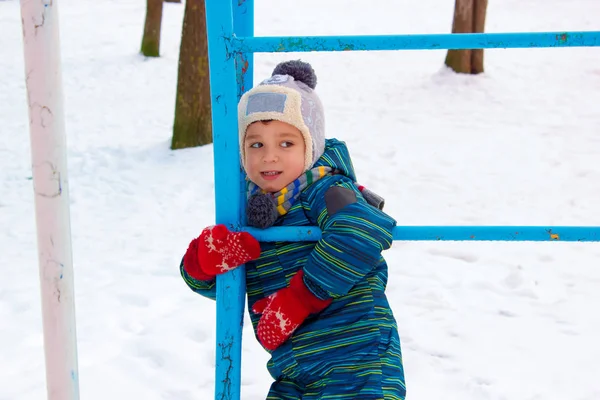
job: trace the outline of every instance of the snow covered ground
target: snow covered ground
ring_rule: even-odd
[[[145,11],[144,1],[60,0],[60,15],[70,186],[81,399],[209,399],[213,397],[215,304],[190,292],[178,275],[178,263],[190,240],[214,219],[212,146],[172,152],[169,148],[175,100],[176,77],[183,5],[165,4],[161,59],[146,59],[138,54]],[[348,53],[256,54],[256,79],[266,77],[277,61],[299,57],[312,63],[319,77],[318,90],[326,106],[328,134],[348,142],[361,182],[386,197],[386,209],[403,225],[435,224],[600,225],[600,48],[485,50],[486,73],[481,76],[457,76],[442,69],[445,51]],[[600,400],[599,366],[600,350],[600,243],[520,243],[398,242],[385,254],[390,264],[389,295],[400,327],[409,399],[535,400],[557,398]],[[0,271],[0,400],[46,398],[28,124],[19,1],[2,0],[0,4]],[[256,0],[256,35],[448,33],[454,4],[446,0],[381,0],[376,2],[329,0],[280,1]],[[489,2],[487,32],[578,30],[599,30],[600,1],[595,0],[506,0]],[[243,399],[264,399],[270,380],[265,368],[267,354],[256,344],[247,322],[243,347]]]

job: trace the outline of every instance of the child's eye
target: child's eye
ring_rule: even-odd
[[[262,143],[258,142],[257,142],[250,144],[249,148],[259,148],[263,146]]]
[[[290,147],[294,145],[294,143],[290,141],[285,141],[283,142],[282,142],[281,146],[285,148],[286,147]]]

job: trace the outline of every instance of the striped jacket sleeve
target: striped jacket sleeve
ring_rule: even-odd
[[[216,298],[216,278],[208,281],[197,280],[186,273],[184,266],[183,257],[180,264],[180,272],[183,279],[190,289],[195,292],[205,297],[215,300]]]
[[[322,236],[315,246],[308,258],[304,268],[306,284],[316,296],[323,299],[329,297],[337,298],[348,293],[355,284],[362,279],[380,263],[382,251],[390,248],[393,238],[393,229],[396,224],[395,220],[380,210],[368,204],[354,183],[347,176],[335,175],[323,179],[313,184],[314,188],[308,193],[304,203],[307,215],[322,231]]]

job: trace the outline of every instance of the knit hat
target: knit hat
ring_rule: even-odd
[[[287,123],[299,129],[303,136],[305,144],[305,157],[304,170],[308,171],[324,152],[325,141],[324,128],[324,115],[322,103],[314,90],[316,86],[317,80],[315,73],[310,64],[297,60],[293,60],[280,63],[274,69],[271,77],[266,79],[243,95],[238,105],[239,140],[242,162],[245,158],[244,140],[248,126],[255,121],[275,120]]]

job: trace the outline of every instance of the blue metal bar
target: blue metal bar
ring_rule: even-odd
[[[240,171],[239,148],[237,137],[237,96],[235,60],[229,49],[229,40],[233,35],[233,20],[232,5],[230,1],[214,0],[206,0],[206,14],[211,98],[216,208],[216,223],[222,223],[234,228],[240,225],[240,211],[242,206],[239,190]],[[245,302],[245,268],[241,267],[217,277],[216,359],[215,392],[215,399],[239,399],[241,378],[241,341],[243,318],[243,310]]]
[[[232,0],[233,14],[233,23],[235,35],[242,35],[246,37],[250,37],[254,35],[254,0]],[[243,94],[253,86],[253,63],[254,57],[253,53],[241,53],[237,52],[235,55],[237,91],[237,99],[238,103]],[[246,184],[243,172],[239,174],[240,176],[239,195],[242,199],[241,203],[240,216],[242,221],[246,221],[245,202],[245,194]]]
[[[583,31],[579,32],[493,33],[392,35],[354,36],[318,36],[296,37],[237,37],[232,39],[233,50],[246,53],[275,52],[343,51],[386,50],[420,50],[502,48],[533,48],[556,47],[577,47],[600,46],[600,31]]]
[[[397,226],[394,231],[394,240],[401,241],[536,241],[593,242],[600,241],[600,227],[568,226],[441,226]],[[260,241],[270,242],[275,241],[318,241],[321,237],[321,230],[316,227],[276,227],[263,230],[244,226],[243,230],[249,232]]]
[[[234,15],[233,19],[234,23],[234,31],[237,36],[253,37],[254,33],[254,0],[232,0]],[[253,53],[238,52],[236,55],[236,79],[238,87],[238,101],[244,93],[252,87],[253,83]]]

